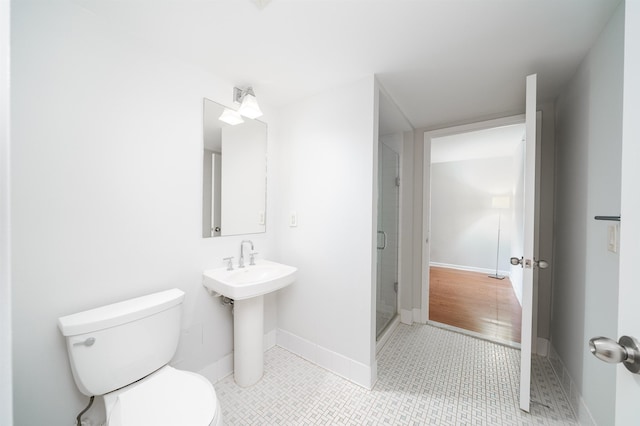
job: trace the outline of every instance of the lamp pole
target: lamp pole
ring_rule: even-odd
[[[488,276],[488,277],[501,280],[505,278],[505,276],[498,275],[499,259],[500,236],[501,228],[501,214],[500,210],[498,210],[499,216],[498,226],[497,239],[497,244],[496,265],[496,270],[495,274],[489,275]]]

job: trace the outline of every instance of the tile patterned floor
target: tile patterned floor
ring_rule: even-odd
[[[274,347],[265,354],[265,375],[259,383],[249,388],[243,389],[236,386],[231,375],[215,384],[227,425],[499,425],[577,425],[575,417],[548,360],[534,356],[533,365],[532,406],[530,415],[518,409],[519,354],[518,350],[438,328],[422,325],[405,326],[401,324],[379,354],[378,370],[379,378],[373,390],[367,390],[327,371],[279,347]]]

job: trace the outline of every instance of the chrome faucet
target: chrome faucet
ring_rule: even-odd
[[[240,256],[238,264],[239,269],[244,267],[244,245],[245,243],[249,243],[252,251],[254,250],[254,246],[252,241],[248,240],[243,240],[241,243],[241,247]]]

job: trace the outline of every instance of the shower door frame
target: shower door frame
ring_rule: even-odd
[[[400,313],[400,295],[401,291],[400,274],[400,266],[401,230],[401,189],[398,182],[395,187],[395,199],[394,203],[395,211],[395,274],[395,305],[394,314],[388,319],[380,330],[378,330],[377,318],[379,307],[379,300],[378,296],[381,289],[381,274],[379,270],[382,262],[380,248],[378,250],[376,269],[376,318],[375,335],[376,341],[382,341],[387,331],[393,328],[394,320],[396,323]],[[379,160],[378,165],[378,213],[376,228],[376,243],[380,242],[379,234],[384,231],[380,225],[383,217],[381,210],[382,197],[381,193],[383,186],[380,181],[380,176],[384,167],[381,163],[383,162],[383,147],[387,149],[395,155],[396,164],[395,175],[395,179],[400,179],[402,167],[402,152],[398,152],[380,140],[378,143],[378,156]],[[386,247],[387,237],[386,233],[383,238]]]

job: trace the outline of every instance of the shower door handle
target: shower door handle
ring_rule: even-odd
[[[386,232],[382,231],[377,231],[378,236],[382,235],[382,245],[381,247],[379,243],[377,246],[377,249],[382,250],[384,250],[386,247],[387,241],[387,237]],[[379,237],[378,239],[378,243],[380,241]]]

